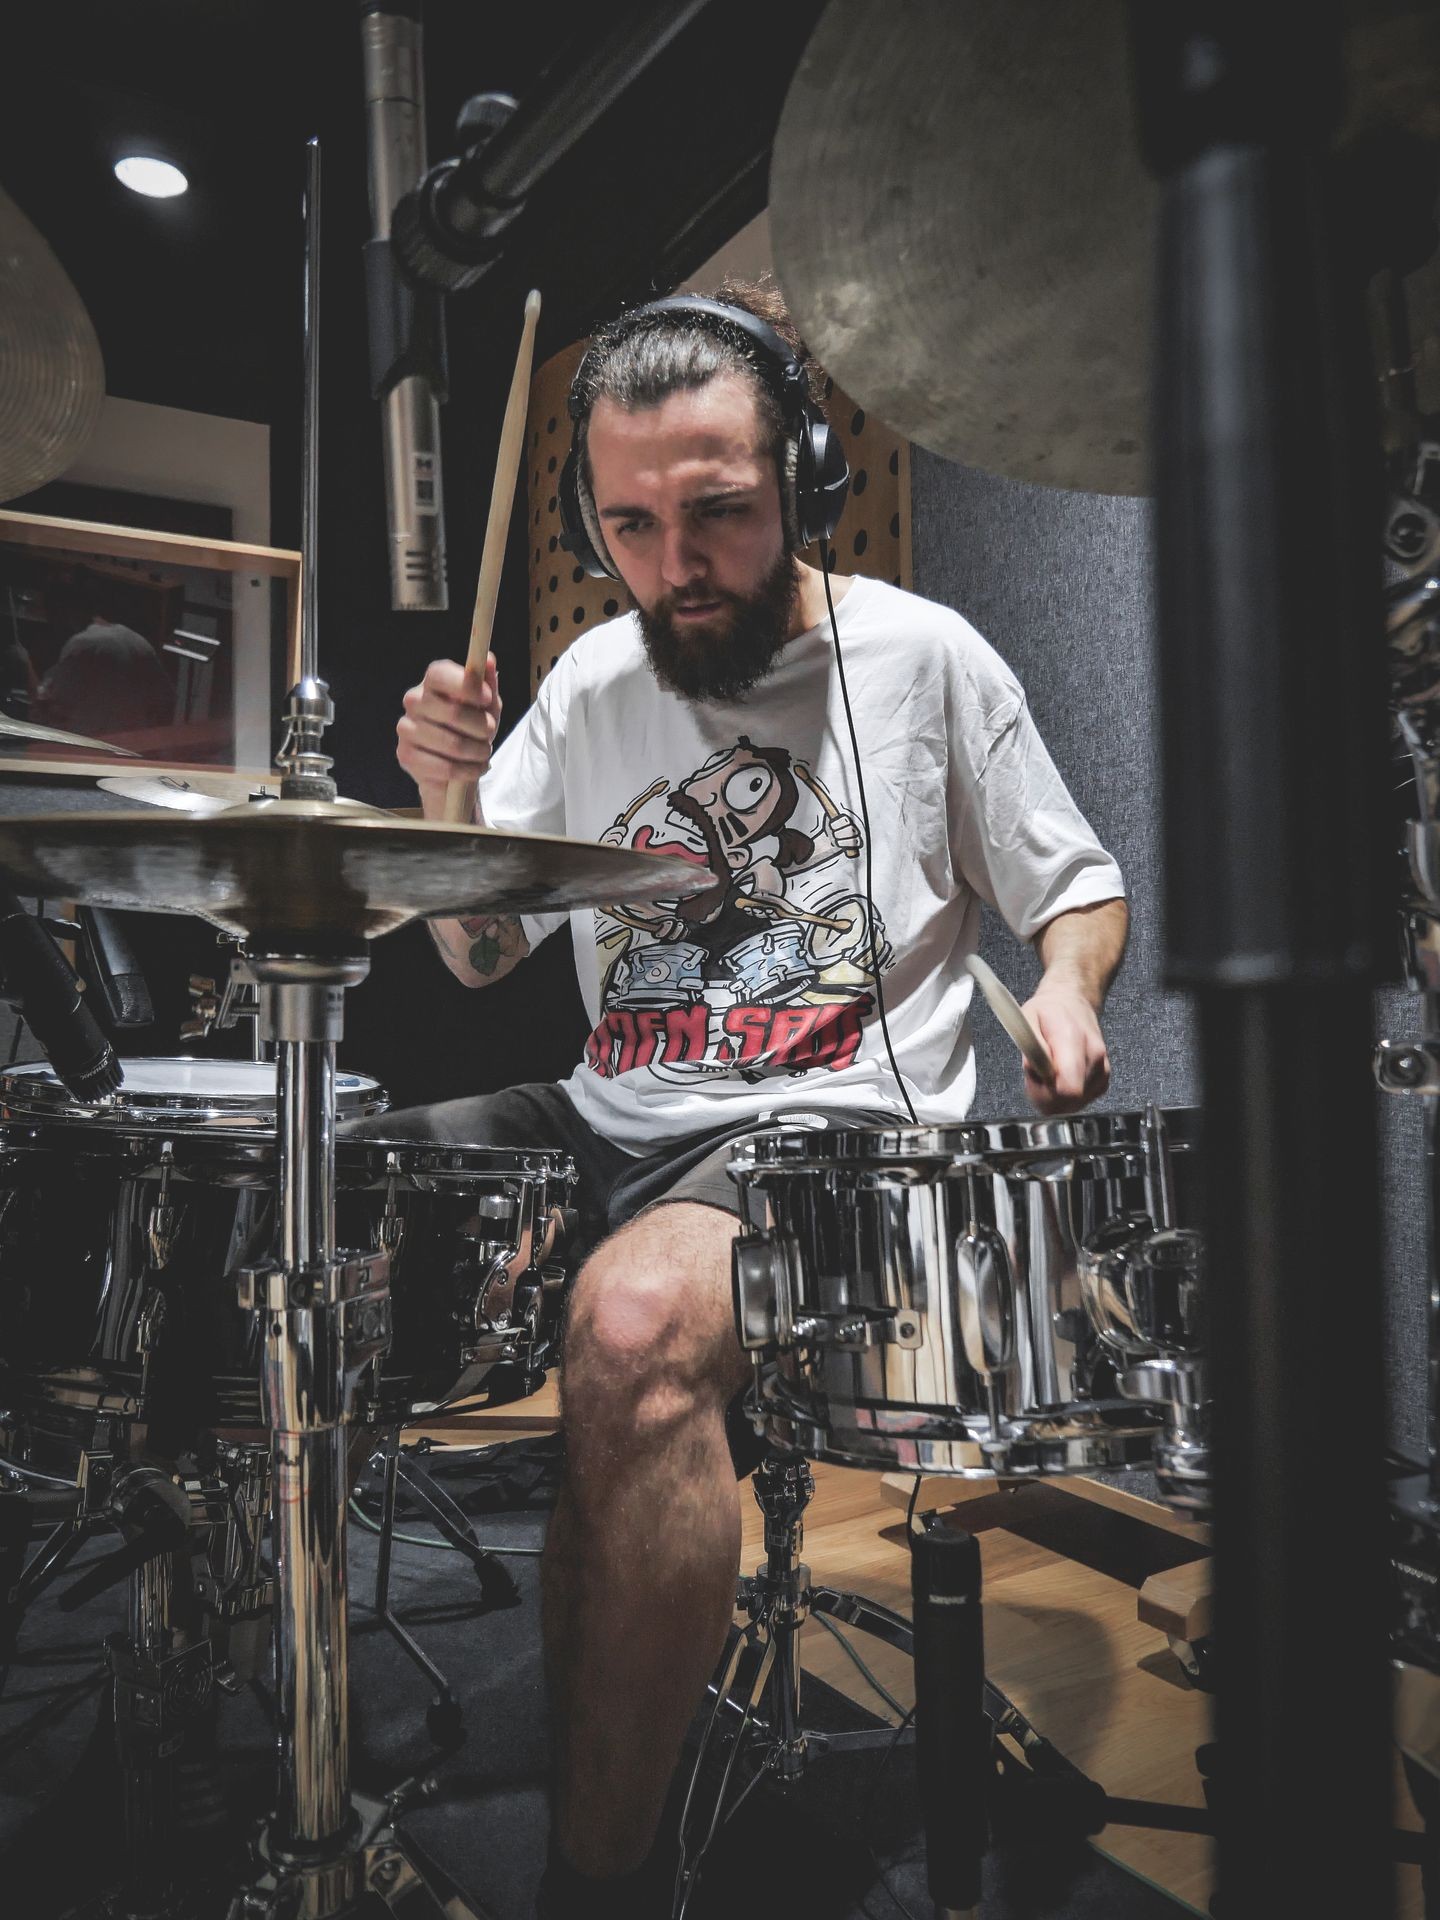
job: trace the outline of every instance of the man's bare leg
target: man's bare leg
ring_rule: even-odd
[[[701,1204],[675,1203],[642,1216],[599,1247],[577,1278],[568,1321],[562,1395],[567,1441],[566,1481],[552,1521],[544,1564],[544,1627],[557,1759],[553,1829],[562,1857],[587,1876],[615,1876],[638,1867],[651,1846],[683,1736],[719,1656],[733,1607],[740,1538],[739,1499],[723,1423],[725,1404],[746,1379],[747,1365],[735,1339],[730,1297],[731,1216]]]

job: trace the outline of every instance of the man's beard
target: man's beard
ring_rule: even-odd
[[[660,685],[690,701],[731,701],[745,694],[766,677],[787,641],[798,595],[799,578],[791,556],[784,552],[760,587],[747,597],[711,589],[680,600],[671,595],[649,612],[635,603],[646,654]],[[704,604],[711,599],[721,603],[714,619],[695,632],[676,625],[672,616],[675,605]]]

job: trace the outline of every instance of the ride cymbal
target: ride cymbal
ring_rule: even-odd
[[[770,219],[777,274],[806,343],[848,394],[895,429],[936,454],[1015,478],[1102,493],[1135,494],[1148,490],[1147,423],[1156,188],[1141,160],[1135,133],[1124,0],[910,0],[879,18],[869,0],[830,0],[796,70],[776,132],[770,179]],[[1349,102],[1339,145],[1391,130],[1428,142],[1440,134],[1440,11],[1403,0],[1347,0],[1343,43]]]

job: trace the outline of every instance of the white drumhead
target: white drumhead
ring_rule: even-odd
[[[275,1067],[271,1062],[177,1057],[135,1057],[122,1060],[124,1083],[110,1100],[91,1104],[76,1100],[47,1063],[29,1063],[0,1073],[0,1103],[11,1114],[60,1119],[79,1118],[121,1126],[162,1121],[168,1124],[200,1124],[217,1120],[263,1126],[272,1124],[276,1105]],[[388,1103],[377,1081],[368,1076],[341,1071],[335,1074],[336,1107],[347,1119],[383,1110]]]

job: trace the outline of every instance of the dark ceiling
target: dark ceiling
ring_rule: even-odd
[[[327,339],[334,339],[337,305],[361,333],[359,259],[366,223],[358,12],[352,0],[65,0],[9,10],[0,38],[0,182],[46,236],[75,280],[100,334],[112,394],[277,423],[295,406],[298,352],[302,146],[318,130],[325,145]],[[546,347],[560,344],[618,301],[675,280],[764,203],[767,148],[790,75],[822,0],[728,0],[703,12],[536,193],[505,261],[486,285],[451,302],[452,352],[462,354],[487,337],[487,315],[533,280],[547,296]],[[429,0],[425,17],[431,158],[449,153],[455,112],[470,93],[499,88],[526,98],[555,58],[597,41],[627,9]],[[141,200],[112,178],[113,159],[135,145],[175,160],[189,175],[192,191],[174,202]]]

